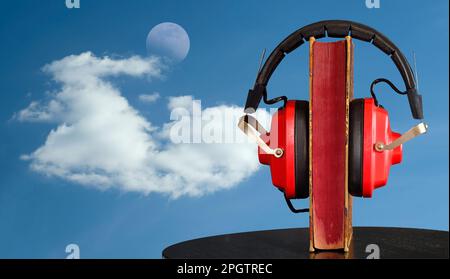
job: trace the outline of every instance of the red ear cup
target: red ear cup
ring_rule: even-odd
[[[348,189],[350,194],[357,197],[361,197],[363,192],[362,186],[363,168],[363,141],[364,119],[364,99],[355,99],[351,101],[349,109],[349,142],[348,165]]]
[[[386,185],[391,165],[400,163],[402,159],[402,145],[392,150],[378,151],[374,147],[378,143],[389,144],[401,135],[391,131],[388,114],[384,108],[376,106],[372,98],[353,100],[350,105],[350,121],[349,172],[349,191],[353,196],[372,197],[374,189]]]
[[[309,101],[296,101],[295,128],[295,149],[296,183],[296,197],[301,199],[309,197]]]
[[[261,135],[262,139],[272,148],[282,148],[283,154],[279,159],[273,155],[265,153],[262,149],[258,148],[258,155],[260,163],[270,166],[272,178],[272,183],[284,193],[286,197],[290,199],[297,198],[307,198],[309,195],[309,175],[308,177],[309,159],[308,151],[309,143],[308,125],[309,113],[309,105],[307,101],[294,101],[292,100],[287,102],[286,106],[278,110],[272,117],[271,130],[267,135]]]

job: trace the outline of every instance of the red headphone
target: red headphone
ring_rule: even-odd
[[[385,82],[398,94],[407,95],[413,118],[423,120],[422,97],[417,92],[415,79],[411,67],[402,53],[387,37],[370,27],[355,22],[338,20],[331,20],[318,22],[301,28],[296,31],[283,40],[272,52],[259,72],[253,89],[249,90],[245,108],[245,115],[239,120],[239,127],[249,136],[256,140],[259,146],[258,155],[260,163],[270,166],[273,184],[283,192],[290,209],[296,212],[304,212],[308,210],[295,210],[288,199],[309,198],[309,102],[301,100],[289,100],[284,96],[268,100],[266,86],[272,74],[286,54],[296,49],[311,37],[318,39],[326,36],[340,38],[348,36],[371,43],[391,57],[404,80],[406,91],[402,92],[387,79],[378,79],[372,82],[370,89],[373,98],[355,99],[350,102],[349,113],[348,187],[348,191],[351,195],[359,197],[372,197],[374,189],[384,186],[387,182],[390,166],[402,162],[402,144],[416,136],[426,132],[427,127],[423,122],[417,125],[402,135],[396,133],[391,130],[387,111],[379,104],[373,89],[374,85],[380,82]],[[271,132],[266,131],[251,114],[256,111],[261,99],[267,104],[273,104],[283,101],[283,105],[272,117]]]

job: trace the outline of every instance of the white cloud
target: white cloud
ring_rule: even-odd
[[[139,99],[141,102],[148,103],[152,103],[156,101],[160,98],[160,94],[157,92],[155,92],[151,94],[143,94],[139,95]]]
[[[255,144],[249,143],[212,144],[203,143],[195,144],[173,144],[169,139],[169,130],[176,121],[170,121],[159,129],[132,107],[118,89],[106,78],[120,75],[157,77],[161,76],[161,66],[156,58],[143,59],[137,56],[125,59],[113,59],[106,57],[97,57],[87,51],[79,55],[72,55],[46,65],[43,70],[51,75],[62,87],[46,102],[33,102],[15,116],[22,121],[48,121],[58,123],[56,128],[50,131],[44,144],[30,154],[24,155],[20,158],[29,161],[32,169],[43,174],[60,178],[84,185],[104,189],[111,188],[148,194],[154,192],[166,194],[174,198],[184,195],[197,196],[234,186],[254,173],[258,167]],[[233,106],[218,106],[202,110],[204,114],[211,116],[218,114],[239,116],[243,109]],[[192,106],[192,96],[184,96],[169,99],[169,108]],[[225,119],[208,117],[201,125],[219,126]],[[242,133],[236,131],[237,142],[244,142]],[[182,125],[191,125],[188,121]],[[232,123],[235,131],[236,123]]]
[[[101,102],[106,99],[110,99],[111,95],[115,95],[120,96],[120,92],[109,82],[101,78],[110,76],[127,75],[137,77],[145,76],[160,78],[162,66],[158,58],[152,57],[144,59],[138,56],[133,56],[126,59],[112,59],[108,57],[99,58],[95,56],[90,52],[86,52],[79,55],[71,55],[59,60],[53,62],[44,66],[43,71],[51,75],[54,80],[62,84],[61,91],[51,96],[51,100],[44,104],[41,102],[34,101],[26,108],[15,114],[15,118],[21,121],[41,122],[54,121],[65,121],[68,116],[63,114],[74,112],[76,117],[78,112],[82,109],[88,110],[92,113],[99,109],[108,109]],[[128,106],[128,103],[122,105]]]
[[[41,122],[47,122],[53,120],[55,116],[61,112],[61,108],[60,103],[52,99],[49,103],[44,106],[39,102],[35,101],[31,102],[29,106],[15,114],[14,118],[20,121]]]
[[[193,100],[192,96],[186,95],[188,96],[169,97],[168,109],[172,111],[173,110],[183,108],[181,109],[186,109],[190,111],[192,110]]]

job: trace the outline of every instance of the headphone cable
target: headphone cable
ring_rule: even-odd
[[[283,101],[283,107],[285,107],[287,102],[287,98],[286,96],[282,96],[276,97],[272,99],[267,99],[267,92],[265,89],[263,95],[263,100],[265,104],[271,105],[277,103],[281,101]]]
[[[375,79],[371,84],[370,88],[370,92],[375,102],[375,106],[379,106],[378,100],[375,93],[374,92],[374,86],[379,83],[382,82],[383,82],[389,85],[396,93],[400,95],[404,95],[408,93],[405,91],[400,91],[390,80],[383,78],[377,78],[379,79]]]
[[[294,208],[294,207],[291,201],[285,196],[287,195],[283,195],[288,206],[290,210],[294,213],[304,213],[309,212],[309,208],[298,209]]]

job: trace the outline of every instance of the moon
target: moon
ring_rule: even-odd
[[[148,34],[146,41],[146,47],[149,54],[159,56],[167,59],[172,62],[176,63],[180,62],[185,59],[189,51],[190,47],[190,40],[188,35],[186,31],[179,25],[175,23],[169,22],[165,22],[157,25],[152,28]]]

